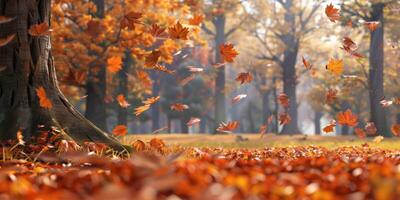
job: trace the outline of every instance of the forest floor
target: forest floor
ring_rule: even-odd
[[[285,135],[285,136],[273,134],[266,134],[262,136],[259,134],[218,134],[216,135],[206,134],[141,134],[139,135],[130,135],[123,138],[123,142],[129,144],[137,140],[148,141],[153,138],[158,138],[164,141],[168,145],[178,145],[184,147],[212,147],[235,148],[253,148],[276,147],[307,146],[313,145],[325,147],[329,149],[347,146],[359,146],[363,144],[368,144],[371,146],[384,149],[400,149],[400,138],[384,138],[381,142],[374,141],[374,137],[370,138],[361,139],[355,136],[327,136],[305,135]]]

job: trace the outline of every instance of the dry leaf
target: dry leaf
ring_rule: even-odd
[[[234,104],[238,102],[247,97],[247,95],[245,94],[240,94],[236,96],[232,99],[232,104]]]
[[[2,47],[8,44],[15,38],[15,34],[11,34],[13,35],[10,35],[5,38],[0,38],[0,47]]]
[[[289,114],[287,113],[281,113],[279,116],[279,121],[280,125],[285,125],[290,123],[292,119],[291,118]]]
[[[113,129],[112,133],[116,136],[125,136],[128,132],[128,128],[126,126],[122,125],[118,125]]]
[[[363,129],[359,128],[355,128],[354,131],[355,135],[356,135],[360,138],[362,139],[366,137],[366,133]]]
[[[149,109],[150,109],[150,105],[147,104],[136,108],[135,109],[135,113],[134,111],[135,116],[138,116]]]
[[[336,101],[337,97],[337,95],[338,91],[335,89],[329,89],[326,94],[326,103],[328,104],[332,104]]]
[[[42,87],[40,87],[36,89],[36,93],[39,99],[40,106],[43,108],[50,109],[54,106],[53,105],[51,101],[48,97],[44,88],[44,87],[40,86]]]
[[[198,26],[202,23],[204,18],[203,15],[197,15],[193,16],[193,17],[189,19],[189,24],[194,26]]]
[[[310,61],[308,61],[303,57],[305,56],[302,56],[302,60],[304,67],[308,70],[310,70],[311,69],[313,65],[308,62]]]
[[[341,75],[343,73],[344,69],[344,67],[343,60],[339,60],[338,58],[338,60],[331,58],[330,57],[328,64],[326,65],[326,69],[333,73],[333,74],[337,75]]]
[[[234,58],[239,54],[234,48],[233,44],[223,44],[221,45],[220,46],[220,53],[224,61],[227,62],[231,63],[234,62]]]
[[[391,131],[394,136],[400,136],[400,124],[393,124],[391,127]]]
[[[338,124],[343,125],[351,126],[352,127],[357,125],[358,123],[358,116],[352,113],[353,112],[349,109],[348,109],[344,112],[342,112],[338,113],[337,118],[337,120]]]
[[[130,105],[127,101],[124,95],[122,94],[121,94],[116,97],[116,98],[119,105],[123,108],[128,108]]]
[[[0,16],[0,24],[2,24],[10,22],[14,20],[15,19],[17,18],[15,17],[10,17],[4,16]]]
[[[178,21],[176,25],[173,26],[168,28],[168,32],[171,38],[174,39],[188,40],[189,28],[185,27],[182,26],[179,21]]]
[[[333,4],[330,4],[326,6],[325,11],[326,16],[328,17],[331,22],[335,22],[340,20],[340,10],[334,7]]]
[[[236,79],[236,81],[240,83],[240,84],[249,83],[253,80],[253,77],[251,73],[249,72],[245,72],[247,73],[239,73]]]
[[[146,146],[146,145],[143,141],[139,140],[136,140],[136,141],[132,143],[133,150],[134,148],[135,150],[136,151],[141,151],[145,150]]]
[[[38,24],[33,25],[29,28],[28,33],[33,36],[44,36],[49,35],[52,31],[49,26],[45,21],[44,23]]]
[[[161,55],[161,51],[157,50],[153,50],[148,56],[147,55],[145,59],[145,63],[144,65],[149,68],[156,66],[158,62]]]
[[[118,72],[122,69],[122,58],[119,56],[114,56],[110,58],[107,61],[107,69],[110,73],[114,74]]]
[[[174,111],[182,112],[187,109],[189,109],[189,106],[185,104],[179,103],[174,103],[176,104],[172,104],[170,107],[171,110],[176,110]]]
[[[230,133],[237,128],[238,128],[239,124],[239,122],[237,121],[234,121],[226,123],[222,122],[216,130],[219,132]]]
[[[378,27],[380,23],[379,21],[371,21],[367,22],[364,22],[364,25],[372,32],[374,32]]]
[[[129,12],[128,14],[124,16],[122,20],[120,22],[121,29],[127,28],[131,30],[134,30],[135,28],[135,24],[139,24],[142,23],[138,20],[144,15],[142,13],[134,12]]]
[[[287,95],[284,93],[280,93],[278,97],[279,103],[282,105],[280,106],[287,107],[291,104],[289,104],[290,102],[290,100],[288,96],[289,95]]]
[[[190,127],[198,123],[200,123],[201,120],[198,118],[191,118],[187,123],[186,125],[189,127]]]

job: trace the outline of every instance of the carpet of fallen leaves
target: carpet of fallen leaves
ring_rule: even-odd
[[[366,144],[356,147],[341,147],[334,150],[316,146],[277,148],[251,149],[193,148],[171,147],[160,145],[155,148],[147,147],[141,151],[122,158],[113,156],[100,156],[99,152],[76,151],[60,152],[41,151],[37,154],[31,154],[24,160],[20,153],[18,158],[8,159],[6,154],[11,150],[3,148],[3,159],[0,163],[0,199],[93,199],[100,200],[139,199],[143,200],[162,199],[176,200],[183,199],[208,199],[212,200],[237,199],[313,199],[324,200],[399,199],[400,193],[400,150],[386,150],[374,148]],[[12,151],[21,151],[13,147]]]

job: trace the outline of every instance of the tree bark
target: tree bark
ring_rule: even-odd
[[[89,120],[104,131],[107,131],[107,112],[106,114],[107,105],[105,101],[106,89],[106,68],[102,63],[100,66],[96,64],[96,66],[90,66],[93,67],[100,67],[99,72],[95,73],[94,70],[89,70],[88,79],[86,83],[86,87],[87,99],[85,116]],[[93,0],[96,6],[97,11],[94,15],[98,18],[105,18],[105,4],[104,0]],[[102,59],[101,57],[97,59]]]
[[[126,73],[128,73],[131,67],[131,65],[134,65],[134,61],[131,55],[130,51],[127,50],[125,54],[125,60],[122,69],[118,74],[119,82],[118,94],[116,95],[121,95],[121,94],[128,98],[128,78]],[[127,126],[128,122],[128,111],[127,109],[120,106],[118,106],[118,112],[117,114],[118,124]]]
[[[279,118],[278,114],[279,110],[279,107],[276,84],[276,79],[278,79],[274,76],[272,79],[273,89],[272,93],[273,91],[274,105],[274,112],[273,110],[274,119],[272,132],[277,134],[279,131]]]
[[[371,32],[370,37],[369,64],[369,79],[370,111],[370,115],[371,121],[375,124],[378,133],[388,137],[392,136],[388,129],[387,125],[385,109],[381,106],[380,102],[384,97],[384,87],[383,85],[384,73],[384,15],[383,11],[385,4],[383,3],[375,3],[377,4],[372,4],[371,21],[378,21],[380,22],[379,26],[376,30]]]
[[[156,103],[151,106],[151,115],[152,127],[152,131],[154,131],[160,129],[160,103]],[[154,71],[152,72],[151,73],[151,77],[153,81],[152,92],[152,96],[154,97],[159,96],[160,90],[160,82],[161,80],[158,73]]]
[[[315,131],[314,131],[316,135],[321,135],[321,119],[323,115],[322,112],[319,111],[315,111],[314,116],[314,125]]]
[[[214,129],[214,133],[216,133],[216,129],[219,125],[220,123],[225,121],[226,120],[226,116],[225,93],[225,66],[223,66],[217,69],[217,75],[215,85],[215,112]],[[216,32],[215,43],[215,59],[216,63],[221,63],[224,61],[223,60],[220,53],[220,45],[225,43],[226,38],[225,37],[225,26],[226,20],[224,15],[217,15],[213,21],[215,28]]]
[[[0,66],[4,66],[6,69],[0,72],[0,140],[15,139],[18,130],[22,130],[24,137],[37,136],[42,130],[48,130],[52,127],[57,127],[64,131],[60,133],[65,139],[72,139],[81,144],[86,141],[100,142],[104,143],[117,150],[121,151],[125,149],[118,141],[96,127],[79,113],[68,101],[64,96],[59,89],[52,55],[51,54],[51,44],[49,36],[34,37],[28,34],[28,28],[33,25],[44,22],[50,24],[51,0],[0,0],[0,15],[4,15],[10,17],[16,17],[13,21],[9,23],[0,24],[0,38],[10,35],[15,34],[14,40],[5,46],[0,47]],[[41,107],[35,91],[40,87],[44,87],[48,98],[49,98],[54,106],[50,109],[46,109]]]

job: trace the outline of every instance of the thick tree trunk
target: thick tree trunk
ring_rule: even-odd
[[[128,78],[126,73],[128,73],[131,67],[131,65],[134,65],[134,61],[130,53],[130,51],[126,51],[125,56],[125,60],[122,69],[118,74],[119,82],[118,94],[116,95],[124,95],[127,99],[128,97]],[[127,126],[128,122],[128,110],[125,108],[120,107],[122,106],[118,106],[118,112],[117,114],[118,124]]]
[[[321,135],[321,119],[323,115],[322,112],[318,111],[315,111],[314,116],[314,129],[315,127],[314,133],[317,135]]]
[[[269,118],[271,114],[270,103],[270,95],[271,91],[269,90],[267,91],[261,91],[262,95],[262,122],[263,124],[267,124],[268,122],[268,118]],[[262,85],[266,85],[266,79],[264,76],[262,79]],[[270,130],[271,127],[269,125],[268,128],[267,133],[269,129]]]
[[[396,123],[399,124],[400,124],[400,113],[397,113],[396,118]]]
[[[14,139],[18,130],[22,130],[25,137],[36,136],[40,131],[47,130],[54,126],[65,131],[60,134],[67,139],[72,139],[81,144],[85,141],[91,141],[105,143],[117,150],[124,150],[124,147],[115,139],[103,132],[86,119],[75,109],[71,105],[60,91],[58,87],[53,59],[51,52],[51,44],[49,36],[34,37],[28,34],[28,28],[32,25],[44,22],[50,23],[51,0],[0,0],[0,15],[4,15],[10,17],[16,17],[11,23],[0,24],[0,37],[2,38],[9,35],[16,34],[14,40],[10,43],[0,48],[0,66],[4,66],[6,69],[0,72],[0,139],[4,140],[9,139]],[[44,87],[48,98],[49,98],[54,106],[50,109],[46,109],[41,107],[35,90],[40,87]]]
[[[106,111],[107,109],[107,105],[105,101],[106,93],[106,67],[103,65],[97,65],[97,63],[95,67],[100,67],[99,71],[95,73],[94,70],[89,70],[88,79],[86,83],[86,87],[87,99],[85,116],[93,123],[100,128],[105,131],[107,131],[107,115]],[[105,4],[104,0],[94,0],[97,9],[97,13],[94,15],[99,18],[104,18],[105,14]],[[97,59],[102,59],[101,57]]]
[[[380,102],[384,97],[384,88],[383,84],[384,74],[383,75],[384,67],[384,15],[383,11],[384,7],[384,3],[377,3],[372,5],[372,11],[370,21],[379,21],[380,23],[379,27],[375,31],[371,32],[370,36],[369,69],[369,87],[370,102],[371,120],[375,125],[377,129],[378,134],[390,137],[391,135],[390,131],[388,130],[386,118],[385,109],[381,106]]]
[[[226,120],[226,116],[225,93],[225,66],[223,66],[217,69],[217,75],[215,85],[215,111],[214,128],[214,132],[216,132],[215,130],[219,125],[220,123],[225,121]],[[214,24],[216,32],[215,43],[215,60],[218,64],[223,62],[223,60],[220,53],[220,45],[225,43],[225,26],[226,20],[224,15],[218,15],[214,20]]]
[[[276,77],[273,77],[272,80],[273,87],[273,91],[274,105],[274,112],[273,110],[274,119],[272,132],[277,134],[279,131],[279,115],[278,117],[279,108],[278,97],[276,85]]]

